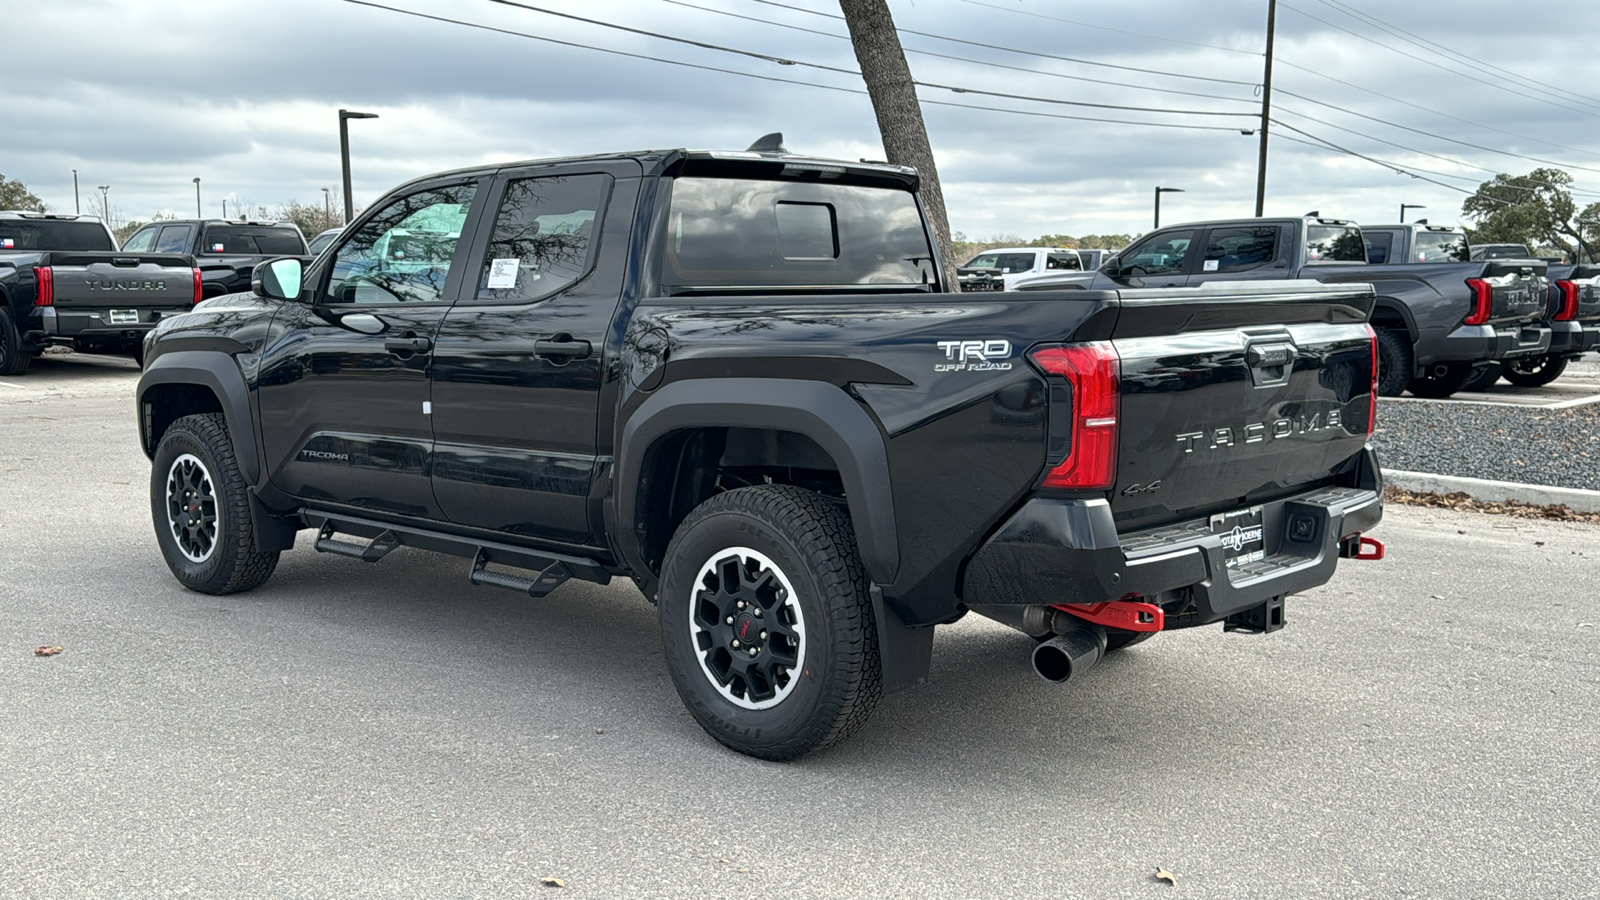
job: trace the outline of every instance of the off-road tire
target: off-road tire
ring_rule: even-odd
[[[1553,355],[1531,358],[1525,357],[1507,361],[1500,376],[1510,383],[1522,387],[1539,387],[1550,383],[1563,374],[1568,362],[1566,358]]]
[[[1424,374],[1412,379],[1408,385],[1408,390],[1417,397],[1431,399],[1444,399],[1462,390],[1473,379],[1473,368],[1470,363],[1446,363],[1444,374],[1439,374],[1433,371],[1434,367],[1430,366]]]
[[[876,625],[866,575],[858,553],[851,523],[840,505],[813,492],[785,484],[739,488],[712,497],[691,512],[676,531],[666,551],[660,584],[658,611],[666,662],[679,695],[694,718],[710,736],[737,752],[769,760],[791,760],[828,747],[852,734],[868,719],[883,691]],[[764,555],[791,585],[803,619],[798,671],[775,706],[747,709],[723,693],[706,667],[712,634],[695,634],[695,615],[707,593],[701,574],[714,560],[729,558],[743,548]]]
[[[1414,358],[1410,341],[1404,332],[1382,327],[1376,329],[1379,358],[1379,396],[1392,397],[1399,396],[1405,391],[1414,371]]]
[[[1490,389],[1498,382],[1504,373],[1500,363],[1491,363],[1476,375],[1464,386],[1463,390],[1469,392],[1482,392]]]
[[[9,310],[0,309],[0,376],[20,376],[26,372],[34,355],[23,348],[20,335],[15,326]]]
[[[173,422],[160,440],[153,458],[150,488],[151,510],[160,550],[172,573],[183,586],[202,593],[218,595],[249,591],[263,584],[276,568],[279,552],[257,552],[246,483],[239,469],[223,415],[217,412],[182,417]],[[168,510],[168,482],[176,463],[186,456],[199,461],[213,493],[216,527],[209,552],[201,562],[191,559],[181,546]]]

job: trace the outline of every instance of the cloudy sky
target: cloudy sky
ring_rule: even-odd
[[[114,214],[124,219],[194,212],[194,177],[201,177],[206,215],[243,203],[322,202],[322,188],[339,186],[337,108],[377,112],[381,119],[351,123],[355,201],[360,206],[401,181],[433,171],[489,162],[655,147],[742,149],[763,132],[783,131],[790,149],[815,155],[882,158],[881,146],[836,2],[816,0],[522,0],[527,5],[789,60],[787,65],[561,18],[491,0],[370,0],[374,4],[503,30],[490,31],[338,0],[2,0],[8,32],[0,173],[22,181],[60,212],[74,210],[72,170],[78,170],[84,212],[105,184]],[[1147,231],[1155,185],[1184,188],[1162,201],[1165,221],[1249,215],[1253,210],[1258,139],[1239,132],[1257,127],[1267,0],[890,0],[923,101],[954,230],[976,237]],[[1600,29],[1600,4],[1562,3],[1559,18],[1511,13],[1501,0],[1427,4],[1348,0],[1279,0],[1274,101],[1274,127],[1266,213],[1297,214],[1314,209],[1372,224],[1394,221],[1399,203],[1424,204],[1432,221],[1457,221],[1462,193],[1338,151],[1290,142],[1322,139],[1452,187],[1469,189],[1495,172],[1525,172],[1551,161],[1575,175],[1582,202],[1600,200],[1600,60],[1584,46]],[[506,31],[724,70],[718,72],[536,40]]]

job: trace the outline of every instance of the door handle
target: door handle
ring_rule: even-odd
[[[570,336],[556,335],[556,339],[536,341],[534,345],[535,355],[544,358],[563,361],[588,358],[592,351],[590,342],[570,339]]]
[[[418,336],[410,331],[400,336],[386,338],[384,345],[386,349],[395,354],[404,356],[430,352],[432,345],[431,339],[425,336]]]

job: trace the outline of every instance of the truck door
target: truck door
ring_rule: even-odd
[[[605,358],[625,271],[639,169],[632,162],[604,171],[520,170],[501,174],[459,300],[442,322],[434,355],[433,385],[435,450],[433,492],[450,522],[580,545],[596,545],[590,514],[593,485],[610,449],[600,447],[598,409],[607,371]]]
[[[1200,256],[1197,267],[1186,283],[1193,286],[1212,281],[1243,281],[1285,279],[1289,276],[1289,242],[1284,239],[1286,229],[1279,225],[1260,224],[1209,228],[1204,239],[1204,252]]]
[[[462,281],[468,241],[461,240],[479,190],[477,181],[433,183],[392,201],[354,226],[308,275],[302,303],[287,302],[274,320],[261,360],[259,402],[264,444],[272,480],[285,492],[312,503],[334,504],[422,518],[441,519],[429,476],[433,447],[429,377],[436,331]]]

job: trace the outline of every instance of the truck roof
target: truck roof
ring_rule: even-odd
[[[1274,225],[1313,222],[1329,225],[1356,226],[1355,221],[1321,216],[1316,211],[1306,215],[1297,217],[1275,217],[1226,219],[1185,222],[1164,226],[1161,230],[1185,227],[1208,227],[1233,226],[1253,224]]]
[[[1393,224],[1362,225],[1362,230],[1377,229],[1403,229],[1416,230],[1423,229],[1433,232],[1464,233],[1464,229],[1458,225],[1435,225],[1423,220],[1418,222]]]
[[[3,210],[0,214],[0,218],[7,219],[32,219],[62,221],[78,221],[92,223],[101,223],[102,220],[95,216],[72,214],[44,213],[33,211]]]

